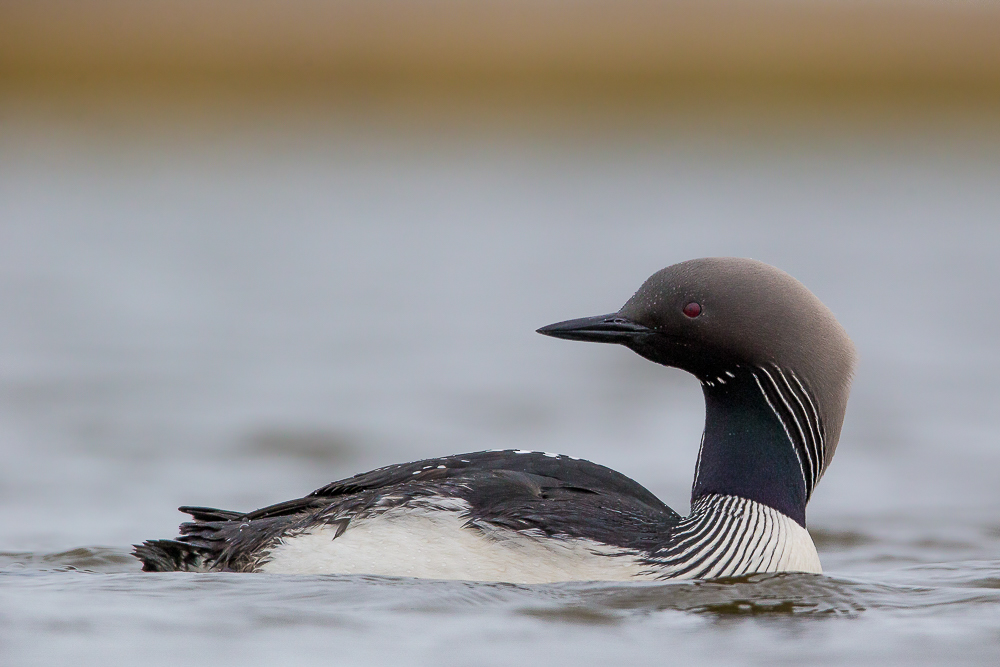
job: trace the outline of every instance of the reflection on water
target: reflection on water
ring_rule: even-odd
[[[412,136],[366,124],[269,125],[232,135],[172,130],[160,138],[104,128],[104,136],[8,118],[0,130],[0,552],[0,654],[16,663],[170,661],[178,653],[198,662],[375,663],[492,664],[699,661],[708,664],[763,662],[937,664],[956,657],[990,664],[997,652],[1000,527],[996,481],[1000,303],[1000,164],[993,151],[910,136],[875,142],[845,134],[792,146],[703,134],[538,141],[538,136]],[[303,494],[336,478],[386,463],[510,445],[580,455],[631,475],[682,512],[686,507],[704,406],[695,380],[616,349],[559,343],[533,334],[541,324],[617,309],[648,274],[675,261],[706,255],[752,256],[787,269],[829,304],[855,340],[862,357],[839,451],[810,506],[810,524],[828,576],[753,577],[740,581],[630,586],[590,584],[532,587],[341,577],[143,575],[127,554],[128,543],[175,534],[180,503],[250,509]]]

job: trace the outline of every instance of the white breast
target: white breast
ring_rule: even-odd
[[[814,544],[807,530],[786,515],[760,503],[736,496],[709,495],[701,498],[693,505],[691,515],[680,522],[674,531],[670,543],[651,557],[659,578],[705,579],[738,576],[757,573],[792,572],[821,573],[822,569]]]

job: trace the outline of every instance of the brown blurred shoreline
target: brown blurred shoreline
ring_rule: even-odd
[[[956,91],[996,91],[1000,86],[1000,3],[800,2],[713,0],[706,2],[648,2],[643,0],[556,2],[427,0],[420,2],[381,0],[288,3],[269,0],[234,1],[8,0],[0,5],[0,80],[5,86],[19,80],[78,81],[98,80],[175,81],[211,79],[301,81],[353,87],[368,82],[406,82],[561,81],[570,86],[606,84],[612,87],[661,82],[680,86],[758,80],[806,86],[917,88],[932,87]]]
[[[148,0],[8,0],[0,4],[0,99],[48,99],[55,107],[127,100],[172,100],[193,109],[226,98],[295,105],[333,102],[356,109],[444,109],[454,117],[504,113],[503,109],[585,108],[603,114],[655,115],[665,108],[724,113],[727,107],[765,114],[774,109],[830,116],[877,112],[894,118],[946,111],[975,116],[977,126],[989,128],[1000,105],[1000,3],[950,2],[807,2],[712,0],[707,2],[595,1],[353,0],[287,3],[274,0]]]

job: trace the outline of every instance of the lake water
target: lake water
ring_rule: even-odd
[[[889,132],[695,131],[544,132],[437,127],[418,132],[389,123],[278,117],[239,125],[41,120],[6,106],[0,127],[0,597],[0,660],[5,664],[436,664],[996,664],[1000,658],[1000,374],[1000,143],[973,131],[943,139],[933,128]],[[247,510],[305,494],[329,481],[383,464],[500,446],[557,451],[608,465],[636,479],[680,512],[685,512],[704,411],[695,379],[645,362],[624,349],[556,341],[533,333],[541,324],[616,310],[650,273],[676,261],[710,255],[751,256],[789,270],[829,305],[853,337],[861,358],[838,455],[809,506],[809,523],[827,574],[763,576],[728,582],[523,586],[331,576],[143,574],[128,553],[132,542],[175,535],[181,503]]]

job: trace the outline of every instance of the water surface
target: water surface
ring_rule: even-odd
[[[420,135],[372,124],[293,119],[236,127],[50,125],[8,112],[0,129],[0,544],[0,654],[6,664],[177,664],[626,664],[995,664],[1000,650],[1000,429],[997,425],[1000,305],[1000,154],[978,141],[945,141],[931,134],[822,135],[794,141],[664,131],[603,137],[439,129]],[[501,446],[558,451],[609,465],[638,480],[681,512],[685,511],[704,410],[697,382],[680,372],[656,367],[621,349],[554,341],[532,333],[552,321],[614,311],[652,271],[675,261],[706,255],[750,255],[796,275],[834,310],[856,342],[861,358],[840,448],[808,511],[826,576],[762,576],[727,582],[523,586],[328,576],[142,574],[127,552],[131,543],[175,534],[181,503],[250,509],[303,494],[336,478],[391,462]]]

